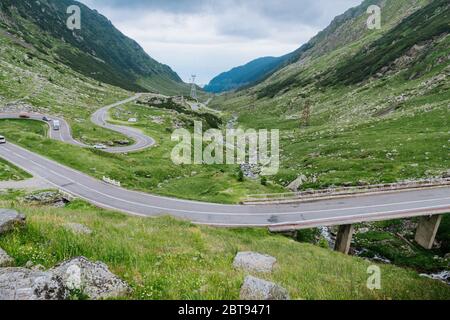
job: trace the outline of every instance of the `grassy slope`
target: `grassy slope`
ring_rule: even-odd
[[[89,120],[90,115],[100,107],[129,97],[131,93],[116,87],[110,86],[81,75],[61,64],[52,56],[45,56],[34,50],[25,48],[17,43],[17,38],[8,36],[0,32],[0,67],[2,71],[0,75],[0,106],[7,105],[8,103],[21,102],[33,106],[38,111],[64,116],[71,125],[75,137],[87,143],[94,143],[101,141],[119,139],[123,137],[108,130],[95,127]]]
[[[274,178],[275,182],[286,185],[300,174],[306,175],[309,179],[301,188],[318,188],[333,185],[350,185],[385,182],[394,182],[399,180],[438,176],[450,168],[449,147],[449,136],[450,119],[448,106],[450,105],[449,60],[450,36],[441,36],[421,52],[411,64],[401,68],[395,68],[381,77],[370,79],[371,69],[364,56],[359,53],[362,48],[371,48],[368,53],[378,61],[391,46],[392,35],[382,36],[399,22],[394,12],[410,12],[407,4],[425,5],[428,1],[387,1],[388,8],[383,9],[384,30],[357,35],[364,22],[362,18],[356,19],[345,32],[341,31],[329,37],[323,53],[315,47],[306,59],[281,71],[263,83],[245,92],[218,97],[210,105],[228,114],[239,116],[239,122],[243,127],[264,128],[280,128],[282,132],[282,171]],[[440,228],[439,238],[444,246],[441,250],[426,251],[399,238],[396,233],[403,230],[402,222],[390,222],[368,225],[370,233],[355,236],[357,247],[369,250],[364,254],[369,257],[380,256],[387,258],[395,264],[429,272],[448,269],[448,264],[441,257],[448,252],[448,216]],[[343,70],[358,78],[364,72],[367,77],[365,82],[345,85],[324,86],[320,82],[325,76],[345,74]],[[420,34],[420,28],[412,33],[402,25],[394,34],[402,43],[402,48],[407,51],[414,43],[411,39]],[[434,34],[447,20],[438,19],[432,23],[419,16],[420,24],[416,20],[415,26],[427,25],[427,30]],[[311,117],[309,126],[302,125],[302,114],[308,99],[311,105]],[[398,57],[399,51],[393,51],[384,60],[390,63]],[[342,44],[342,41],[332,41],[339,37],[343,40],[354,39],[346,44],[330,49],[334,44]],[[412,242],[415,233],[409,233],[404,236]],[[376,50],[369,45],[376,40]],[[347,70],[343,68],[353,66]]]
[[[0,77],[0,107],[10,103],[19,102],[35,106],[36,109],[53,114],[62,114],[71,123],[75,137],[87,143],[123,138],[122,136],[104,129],[94,127],[87,119],[99,106],[106,105],[129,96],[129,92],[106,85],[100,84],[96,81],[85,77],[58,63],[54,58],[46,56],[44,60],[42,54],[32,48],[27,46],[19,39],[6,34],[0,29],[0,66],[1,70]],[[28,178],[30,176],[2,160],[1,164],[0,179],[3,180]],[[3,127],[0,134],[8,136],[9,132]],[[23,128],[21,134],[26,133],[29,129]],[[42,135],[46,129],[40,128]]]
[[[429,5],[409,16],[390,32],[356,54],[355,56],[338,66],[330,82],[337,84],[355,84],[363,81],[374,75],[384,67],[392,63],[403,55],[403,53],[415,45],[439,36],[444,33],[450,33],[450,26],[448,22],[450,19],[450,11],[448,1],[444,0],[435,0]]]
[[[251,250],[273,255],[278,259],[278,265],[273,275],[256,275],[268,280],[272,280],[286,287],[294,299],[450,299],[450,287],[432,280],[421,278],[414,272],[391,266],[382,265],[382,291],[371,291],[366,288],[367,268],[371,263],[361,259],[346,256],[311,245],[298,243],[282,236],[269,235],[266,230],[248,229],[236,230],[202,227],[164,217],[153,219],[136,218],[94,208],[80,201],[76,201],[65,208],[31,207],[17,201],[18,193],[0,196],[0,207],[11,206],[27,214],[28,222],[26,228],[12,233],[0,239],[0,244],[16,261],[17,265],[22,266],[28,261],[50,267],[63,260],[80,255],[107,263],[112,270],[132,285],[134,292],[130,298],[143,299],[237,299],[245,274],[232,268],[232,261],[238,251]],[[64,229],[63,225],[68,222],[83,223],[94,231],[92,235],[75,235]]]
[[[148,77],[138,79],[137,83],[141,86],[145,88],[149,91],[155,93],[159,93],[167,95],[179,96],[181,95],[188,96],[190,95],[191,87],[184,83],[176,83],[172,80],[162,76],[146,76]],[[206,100],[207,95],[203,92],[199,90],[198,93],[199,99]]]
[[[347,60],[377,38],[394,25],[387,25],[385,30],[374,32],[367,31],[365,36],[349,45],[319,56],[313,55],[300,63],[294,64],[279,72],[264,83],[242,93],[217,97],[210,105],[231,115],[236,114],[242,126],[253,128],[278,128],[282,129],[282,171],[273,179],[278,183],[286,185],[300,174],[306,174],[312,180],[303,188],[334,185],[387,182],[439,175],[450,167],[450,160],[448,156],[449,123],[448,108],[450,101],[450,84],[447,77],[437,82],[436,77],[445,76],[449,69],[449,61],[445,59],[450,49],[450,36],[440,38],[415,61],[414,68],[421,71],[417,77],[411,80],[406,80],[413,68],[395,70],[381,78],[353,85],[319,86],[320,76],[332,71],[339,63]],[[311,105],[311,116],[309,126],[301,126],[302,116],[307,100]],[[353,24],[359,27],[363,18],[357,18]],[[395,1],[388,4],[395,6],[400,5]],[[403,7],[409,1],[401,1]],[[435,82],[430,86],[427,81]]]

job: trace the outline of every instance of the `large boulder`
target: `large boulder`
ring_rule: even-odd
[[[253,252],[239,252],[236,256],[233,263],[234,268],[244,270],[248,272],[269,273],[273,271],[274,266],[277,261],[274,257]]]
[[[1,247],[0,250],[0,267],[9,267],[13,266],[14,262],[14,261]]]
[[[51,273],[61,278],[65,287],[69,290],[79,290],[90,298],[95,300],[117,298],[126,296],[131,292],[131,288],[122,280],[110,272],[108,268],[104,263],[98,262],[94,263],[83,257],[78,257],[71,260],[64,262],[50,270]]]
[[[241,289],[240,296],[240,300],[289,300],[290,298],[287,290],[284,288],[274,283],[270,282],[250,276],[247,276]]]
[[[292,191],[295,192],[297,192],[299,189],[308,179],[305,175],[301,175],[297,177],[296,180],[292,181],[288,186],[287,188]]]
[[[17,211],[5,209],[0,209],[0,235],[4,234],[10,231],[16,226],[24,225],[25,223],[25,219],[26,219],[24,215],[17,212]]]
[[[21,268],[0,268],[0,300],[63,300],[68,297],[68,293],[63,284],[60,278],[48,272],[37,271]]]
[[[66,223],[65,225],[64,223],[64,228],[74,233],[74,234],[83,235],[90,235],[92,234],[92,230],[85,226],[86,225],[75,223]]]

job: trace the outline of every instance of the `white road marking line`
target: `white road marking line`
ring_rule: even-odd
[[[367,206],[342,208],[317,210],[294,212],[268,213],[242,213],[210,212],[182,210],[173,208],[161,207],[130,201],[106,194],[90,187],[75,181],[52,170],[47,168],[32,160],[24,157],[7,148],[5,148],[13,154],[21,158],[31,162],[45,170],[46,170],[58,176],[71,182],[76,185],[103,196],[117,201],[126,203],[137,206],[160,210],[167,210],[185,213],[213,215],[242,216],[284,216],[315,213],[334,212],[376,208],[393,206],[411,204],[422,203],[446,200],[450,200],[450,197],[402,202]],[[132,191],[110,186],[118,191],[134,193]],[[72,173],[79,174],[79,172],[71,169]],[[94,183],[100,183],[100,182],[92,178]],[[58,164],[62,169],[67,170],[65,167]],[[49,180],[44,178],[46,180],[50,182]],[[146,196],[152,196],[151,194]],[[206,202],[205,205],[209,205]]]
[[[228,205],[212,203],[208,203],[191,200],[185,200],[155,195],[150,194],[140,191],[133,190],[129,190],[108,185],[110,187],[118,189],[117,191],[124,191],[131,192],[135,194],[139,194],[144,196],[148,196],[169,201],[176,202],[183,204],[193,204],[213,206],[221,207],[228,206],[236,207],[238,205]],[[69,171],[76,175],[80,175],[95,182],[99,182],[98,180],[86,174],[71,168],[63,165],[53,160],[39,155],[17,145],[11,143],[9,144],[21,150],[26,153],[33,155],[42,160],[49,162],[60,169]],[[262,206],[254,205],[245,205],[245,207],[250,208],[259,208]],[[411,190],[398,192],[397,194],[408,192],[412,192]],[[436,200],[447,200],[448,198],[433,199]],[[276,206],[284,206],[282,203]],[[403,203],[392,203],[395,204],[405,204]],[[292,206],[290,203],[288,206]],[[359,207],[362,208],[367,208],[365,207]]]
[[[371,213],[355,215],[351,215],[335,217],[314,219],[303,220],[291,222],[284,222],[268,224],[256,224],[252,226],[266,227],[270,227],[296,225],[300,225],[319,224],[322,222],[331,223],[331,221],[344,221],[352,218],[366,220],[370,220],[371,217],[375,217],[379,216],[384,220],[385,216],[393,214],[398,214],[403,213],[407,214],[410,210],[405,209],[401,210]],[[423,210],[431,210],[435,209],[450,210],[450,207],[436,206],[431,207],[415,208],[414,211]],[[216,223],[195,223],[202,225],[230,226],[239,226],[245,224],[238,224]],[[422,216],[422,214],[418,214],[415,216]]]

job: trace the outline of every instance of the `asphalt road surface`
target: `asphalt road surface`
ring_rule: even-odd
[[[101,207],[131,214],[150,217],[162,215],[171,215],[197,223],[217,226],[238,227],[252,226],[263,227],[292,226],[296,228],[306,228],[399,218],[437,214],[450,212],[450,186],[438,188],[359,196],[344,199],[322,200],[308,203],[269,205],[224,205],[182,200],[152,195],[128,190],[108,184],[10,143],[0,145],[0,156],[35,176],[45,180],[59,189]],[[95,124],[124,134],[132,138],[137,142],[132,147],[110,148],[107,152],[128,152],[140,150],[154,144],[154,140],[135,130],[122,126],[111,125],[106,122],[107,113],[110,108],[132,101],[140,95],[133,97],[98,110],[91,119]],[[61,131],[51,131],[52,138],[71,144],[85,146],[72,138],[69,126],[63,119],[59,119],[61,123]],[[0,118],[12,118],[20,115],[0,115]],[[33,115],[32,119],[42,120],[42,115]]]
[[[327,200],[308,203],[279,205],[258,205],[254,206],[213,204],[167,198],[128,190],[107,184],[10,143],[0,145],[0,157],[49,182],[60,189],[90,202],[100,207],[116,210],[137,215],[146,216],[171,215],[197,223],[202,224],[221,226],[271,226],[294,225],[305,228],[312,227],[417,216],[450,212],[450,187],[383,194],[342,199]]]

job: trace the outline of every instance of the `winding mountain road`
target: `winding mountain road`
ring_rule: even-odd
[[[115,153],[121,153],[134,152],[142,150],[152,146],[156,143],[152,138],[145,135],[140,130],[124,126],[114,125],[107,122],[108,117],[108,113],[110,109],[136,100],[141,96],[141,94],[137,94],[132,97],[122,101],[104,107],[95,112],[92,116],[91,119],[92,122],[97,125],[110,130],[118,132],[130,138],[136,142],[132,146],[117,147],[113,147],[105,149],[106,152]]]
[[[113,147],[107,147],[103,151],[110,153],[126,153],[139,151],[153,146],[155,142],[152,138],[145,135],[140,130],[124,126],[115,125],[107,123],[109,109],[137,100],[142,94],[137,94],[134,96],[104,107],[95,112],[91,117],[91,121],[95,124],[99,126],[122,134],[133,140],[134,144],[129,146]],[[28,113],[28,119],[42,121],[49,125],[49,138],[82,147],[92,147],[73,139],[70,126],[65,119],[55,116],[36,113]],[[0,113],[0,119],[23,119],[19,113]],[[44,116],[48,119],[55,120],[59,120],[60,124],[60,130],[53,130],[50,122],[43,120]]]
[[[242,227],[254,226],[259,227],[295,226],[297,228],[305,228],[401,218],[446,213],[450,212],[450,185],[439,188],[360,196],[352,198],[325,200],[307,203],[271,205],[225,205],[175,199],[133,191],[111,185],[106,183],[8,142],[0,146],[0,156],[35,176],[44,179],[59,189],[103,208],[112,209],[131,214],[149,217],[169,214],[195,223],[215,226]],[[93,122],[106,128],[124,133],[129,136],[135,133],[139,136],[133,150],[138,150],[152,144],[152,139],[125,127],[107,124],[105,120],[108,109],[127,102],[123,101],[98,110],[92,117]],[[68,125],[56,139],[74,144],[78,143],[71,138]],[[119,152],[113,148],[108,152]],[[122,147],[120,152],[124,152]]]

